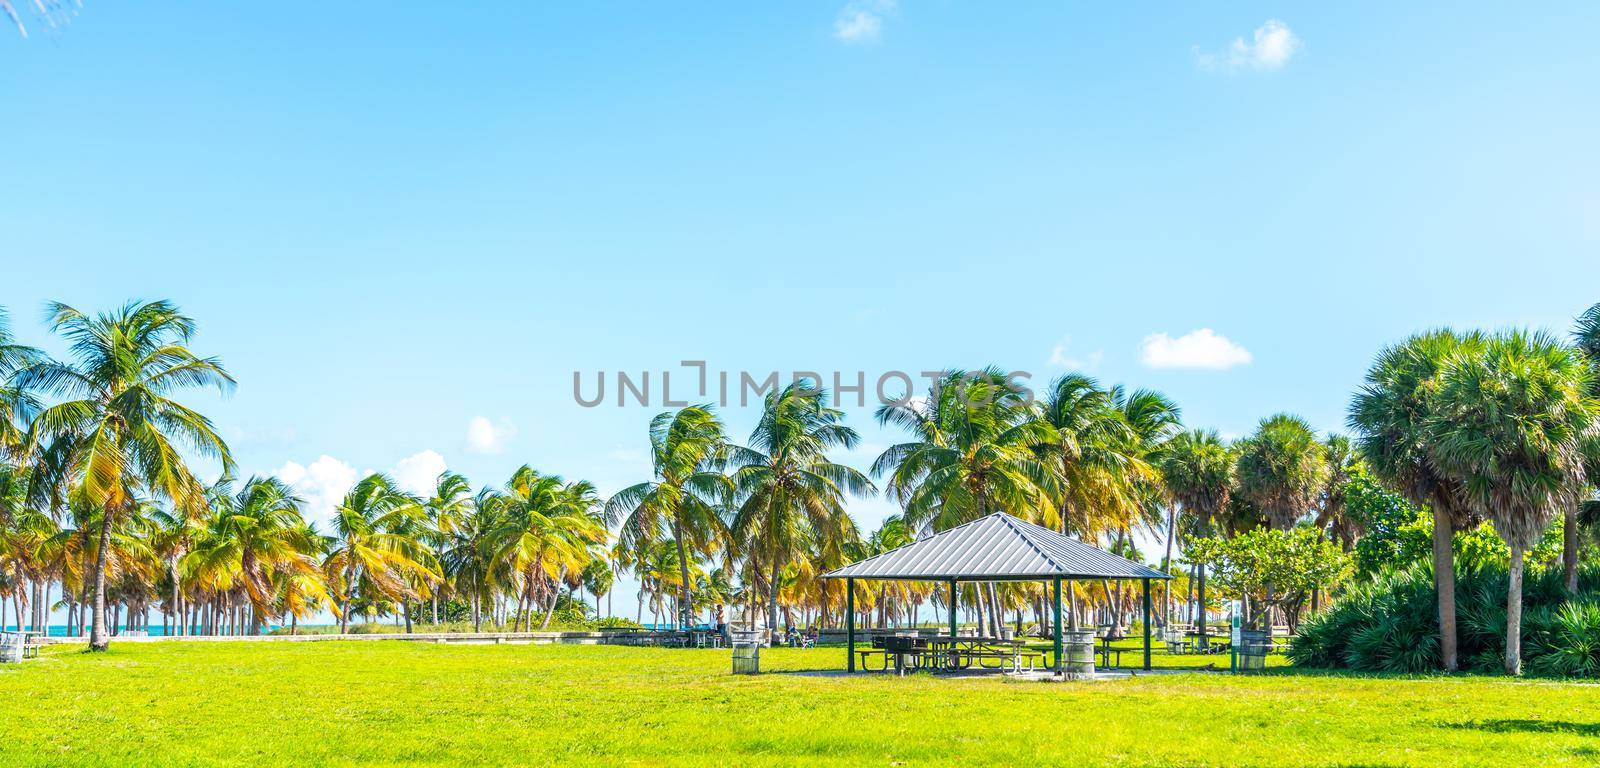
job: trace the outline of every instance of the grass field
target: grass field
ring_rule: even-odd
[[[50,648],[43,659],[0,668],[0,765],[463,765],[1056,765],[1591,765],[1600,759],[1600,685],[1482,678],[1381,678],[1313,675],[1280,670],[1253,677],[1181,673],[1103,682],[1035,683],[990,679],[818,675],[841,667],[842,649],[768,650],[759,677],[731,677],[728,652],[585,646],[441,645],[397,642],[197,643],[116,643],[108,654],[89,655],[67,647]]]

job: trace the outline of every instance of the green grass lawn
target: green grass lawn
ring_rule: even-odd
[[[588,646],[444,645],[372,641],[293,643],[120,643],[107,654],[89,655],[68,647],[49,648],[43,659],[0,669],[0,765],[463,765],[1066,765],[1591,765],[1600,759],[1600,687],[1586,684],[1475,678],[1383,678],[1313,675],[1281,670],[1255,676],[1180,674],[1102,682],[1036,683],[991,679],[796,674],[841,667],[843,649],[768,650],[760,677],[731,677],[728,652]]]

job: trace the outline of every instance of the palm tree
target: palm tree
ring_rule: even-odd
[[[1042,405],[1042,419],[1054,429],[1048,441],[1040,443],[1040,452],[1056,472],[1058,494],[1053,501],[1060,515],[1061,531],[1094,538],[1106,530],[1122,530],[1138,517],[1142,507],[1134,478],[1149,470],[1137,449],[1138,437],[1118,405],[1115,393],[1101,388],[1092,378],[1070,373],[1053,382]]]
[[[422,502],[428,523],[421,534],[430,549],[440,553],[448,545],[452,531],[471,513],[473,501],[471,484],[465,477],[457,473],[448,471],[440,474],[436,481],[434,493]],[[444,585],[440,584],[440,589],[436,589],[430,601],[432,623],[438,625],[440,594]]]
[[[1165,485],[1173,500],[1175,510],[1180,511],[1192,521],[1193,531],[1203,536],[1210,536],[1218,519],[1228,505],[1235,480],[1235,455],[1215,431],[1197,429],[1179,434],[1167,443],[1161,455],[1159,466]],[[1205,568],[1201,564],[1195,572],[1199,606],[1197,618],[1201,646],[1205,648],[1206,600]]]
[[[333,515],[333,542],[323,564],[329,581],[339,598],[340,633],[347,632],[351,605],[364,591],[368,598],[399,602],[419,596],[418,588],[439,578],[436,562],[424,544],[413,536],[394,532],[424,515],[419,502],[399,490],[390,479],[380,474],[372,474],[360,480],[346,495]]]
[[[16,451],[23,447],[25,428],[38,408],[38,403],[31,392],[17,380],[20,372],[45,360],[43,354],[36,349],[16,343],[9,326],[9,318],[4,309],[0,307],[0,458]]]
[[[485,599],[492,597],[491,589],[495,568],[492,534],[500,525],[500,514],[504,507],[504,497],[494,489],[484,488],[474,495],[466,507],[455,515],[447,531],[441,530],[444,541],[438,552],[445,573],[453,579],[455,593],[470,595],[471,614],[475,633],[482,629],[482,607]]]
[[[560,586],[568,574],[579,572],[596,555],[594,550],[606,541],[606,530],[599,512],[600,502],[592,485],[585,481],[566,483],[559,476],[539,474],[526,465],[516,471],[507,487],[502,525],[491,534],[497,557],[508,562],[521,583],[519,594],[519,610],[524,604],[531,610],[540,590],[544,591],[546,599],[541,629],[548,626],[555,608]]]
[[[876,492],[871,480],[857,470],[829,460],[828,450],[853,448],[859,441],[856,431],[842,424],[843,412],[827,405],[827,391],[805,379],[767,395],[761,416],[751,436],[749,446],[732,450],[736,510],[732,528],[745,553],[770,575],[767,584],[767,627],[770,641],[777,625],[779,573],[792,559],[808,551],[813,542],[825,547],[841,546],[836,537],[853,528],[844,509],[845,495],[865,496]]]
[[[693,556],[708,555],[727,539],[728,531],[722,513],[733,486],[720,470],[728,448],[722,424],[709,406],[689,406],[678,411],[661,413],[651,421],[650,438],[654,480],[627,487],[611,497],[604,507],[608,524],[620,524],[619,539],[624,547],[634,549],[668,536],[676,547],[679,566],[679,626],[686,626],[693,606],[693,585],[688,572]]]
[[[1293,415],[1279,414],[1263,419],[1255,433],[1241,444],[1237,461],[1237,477],[1240,495],[1262,511],[1270,528],[1287,531],[1315,508],[1318,495],[1323,489],[1328,473],[1326,451],[1307,422]]]
[[[1431,507],[1433,520],[1433,567],[1440,632],[1439,654],[1443,670],[1452,672],[1458,669],[1453,538],[1455,531],[1467,529],[1477,522],[1459,482],[1438,469],[1427,446],[1427,425],[1433,415],[1440,374],[1452,356],[1475,354],[1485,341],[1481,334],[1438,330],[1414,336],[1401,344],[1384,349],[1375,360],[1350,407],[1346,422],[1356,434],[1356,450],[1373,473],[1416,505]]]
[[[1326,451],[1307,422],[1289,414],[1278,414],[1262,420],[1255,433],[1240,444],[1236,467],[1239,496],[1261,511],[1269,528],[1286,532],[1314,509],[1328,475]],[[1266,593],[1267,604],[1259,616],[1269,628],[1274,592],[1269,583]]]
[[[1325,532],[1345,551],[1350,551],[1363,533],[1361,523],[1347,515],[1345,495],[1347,486],[1359,462],[1355,455],[1349,438],[1342,435],[1330,435],[1324,445],[1328,469],[1321,493],[1316,521],[1317,530]]]
[[[284,579],[319,577],[318,542],[309,537],[300,512],[301,500],[281,481],[275,478],[250,478],[232,498],[224,496],[207,528],[194,549],[184,557],[183,571],[204,588],[220,592],[241,587],[252,609],[252,632],[257,631],[262,620],[276,614]]]
[[[1437,465],[1460,480],[1469,504],[1491,519],[1510,549],[1505,668],[1510,676],[1521,673],[1521,589],[1525,555],[1558,513],[1576,508],[1587,483],[1583,450],[1600,423],[1600,400],[1593,395],[1595,375],[1582,355],[1544,333],[1509,332],[1493,337],[1477,353],[1453,355],[1440,378],[1436,408],[1427,425],[1428,446]]]
[[[182,449],[219,462],[227,475],[234,468],[230,452],[207,418],[170,398],[176,391],[206,385],[227,393],[235,383],[216,358],[199,358],[187,348],[196,328],[193,321],[165,301],[131,303],[114,312],[92,317],[64,304],[50,304],[53,328],[69,341],[72,363],[37,361],[20,374],[21,384],[65,398],[37,415],[34,448],[42,435],[63,443],[73,472],[89,502],[101,508],[97,561],[92,570],[94,627],[90,639],[91,650],[105,650],[109,643],[106,620],[106,559],[118,518],[132,510],[134,488],[143,488],[170,501],[184,514],[198,514],[203,507],[205,488],[193,475]]]
[[[1596,377],[1591,393],[1600,397],[1600,303],[1595,303],[1578,318],[1574,334],[1574,340],[1578,350],[1583,354]],[[1580,553],[1579,522],[1582,512],[1582,508],[1570,508],[1565,511],[1563,545],[1563,557],[1564,579],[1567,591],[1574,594],[1577,590],[1577,573]],[[1586,450],[1586,470],[1592,485],[1600,483],[1600,439],[1587,441]]]
[[[958,371],[947,373],[932,390],[929,401],[884,405],[875,413],[880,424],[898,426],[912,433],[913,441],[890,446],[873,464],[872,475],[887,478],[887,492],[901,505],[907,524],[918,531],[941,531],[1001,510],[1049,527],[1064,527],[1068,522],[1054,501],[1063,494],[1050,460],[1041,457],[1059,437],[1054,427],[1031,407],[1021,388],[992,367],[971,375]],[[993,590],[986,590],[980,605],[988,603],[988,614],[992,619],[999,605]]]

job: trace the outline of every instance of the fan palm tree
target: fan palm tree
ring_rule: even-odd
[[[1315,508],[1318,495],[1323,489],[1328,473],[1326,450],[1306,421],[1292,415],[1279,414],[1264,419],[1254,434],[1241,443],[1237,460],[1237,479],[1241,496],[1262,511],[1269,526],[1276,530],[1288,530]]]
[[[1214,531],[1218,519],[1228,505],[1235,479],[1235,455],[1215,431],[1194,430],[1178,434],[1168,442],[1161,454],[1159,464],[1164,483],[1173,501],[1174,509],[1190,519],[1193,533],[1208,537]],[[1202,564],[1195,572],[1199,606],[1197,620],[1201,645],[1205,648],[1206,598],[1205,568]]]
[[[1458,669],[1453,537],[1456,530],[1464,530],[1478,522],[1459,482],[1438,469],[1427,446],[1427,425],[1434,412],[1440,374],[1451,357],[1473,355],[1485,343],[1482,334],[1437,330],[1418,335],[1379,353],[1349,409],[1347,423],[1356,433],[1356,451],[1374,474],[1406,497],[1414,505],[1431,507],[1433,520],[1433,568],[1440,633],[1440,663],[1445,672]]]
[[[1263,419],[1255,433],[1239,445],[1236,467],[1239,496],[1261,511],[1269,528],[1286,532],[1313,510],[1327,480],[1328,466],[1325,447],[1316,437],[1309,424],[1302,419],[1288,414],[1279,414]],[[1266,610],[1259,612],[1261,620],[1269,626],[1275,590],[1268,584]]]
[[[843,507],[846,495],[865,496],[876,492],[873,483],[861,472],[828,459],[829,450],[853,448],[860,440],[856,432],[842,423],[844,412],[828,405],[827,391],[805,379],[767,395],[760,418],[750,438],[750,446],[731,450],[736,509],[732,529],[745,554],[770,574],[767,585],[767,628],[770,636],[777,626],[778,575],[794,558],[811,550],[843,546],[839,538],[854,530]]]
[[[1592,371],[1597,374],[1591,392],[1600,397],[1600,303],[1595,303],[1579,317],[1573,334],[1576,347],[1585,357]],[[1574,508],[1565,511],[1563,544],[1563,557],[1564,579],[1567,591],[1574,594],[1577,590],[1577,576],[1580,551],[1579,522],[1584,515],[1582,509]],[[1587,441],[1585,453],[1586,457],[1586,471],[1590,478],[1591,486],[1600,484],[1600,439]]]
[[[347,632],[351,605],[364,590],[369,598],[398,602],[417,597],[419,585],[424,586],[439,578],[436,561],[423,543],[414,536],[394,532],[424,516],[418,501],[400,491],[389,477],[373,474],[361,479],[345,496],[333,516],[333,538],[323,567],[339,601],[340,632]]]
[[[62,303],[49,305],[53,328],[68,340],[72,362],[39,361],[18,374],[23,387],[47,392],[64,399],[39,413],[30,444],[44,436],[63,443],[83,495],[101,509],[97,562],[94,566],[92,650],[105,650],[109,643],[106,620],[106,560],[117,518],[131,510],[136,486],[171,501],[183,514],[198,515],[203,508],[205,489],[192,472],[182,449],[219,462],[227,475],[234,465],[226,444],[206,417],[171,398],[174,393],[193,387],[213,387],[225,393],[235,384],[218,359],[198,357],[187,348],[195,329],[194,322],[166,301],[143,303],[131,303],[111,313],[90,316]]]
[[[728,449],[722,423],[709,406],[693,406],[657,415],[650,424],[650,440],[654,479],[625,488],[611,497],[604,507],[608,524],[619,525],[619,540],[625,548],[635,549],[668,536],[676,548],[680,568],[678,625],[687,626],[689,613],[693,608],[693,582],[687,570],[695,556],[712,554],[729,536],[722,514],[733,486],[720,470]]]
[[[1594,373],[1580,354],[1545,333],[1508,332],[1491,338],[1478,353],[1452,356],[1440,378],[1436,408],[1427,425],[1428,446],[1436,464],[1459,479],[1470,504],[1493,521],[1495,529],[1510,547],[1505,670],[1513,676],[1521,673],[1521,589],[1525,555],[1559,511],[1575,509],[1587,484],[1583,450],[1600,424],[1600,400],[1593,395]]]
[[[1350,551],[1363,533],[1360,522],[1351,518],[1347,513],[1345,495],[1347,486],[1359,462],[1348,437],[1341,435],[1331,435],[1324,444],[1328,470],[1321,494],[1316,521],[1317,528],[1327,533],[1345,551]]]

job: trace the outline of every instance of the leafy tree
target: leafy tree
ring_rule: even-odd
[[[1298,627],[1300,612],[1314,590],[1337,585],[1351,573],[1350,557],[1335,543],[1324,540],[1315,528],[1303,526],[1290,531],[1257,529],[1229,539],[1207,538],[1192,541],[1189,550],[1191,558],[1213,568],[1217,587],[1226,595],[1248,598],[1251,604],[1265,608],[1276,607],[1282,611],[1292,629]]]

